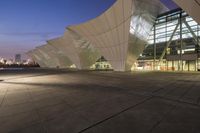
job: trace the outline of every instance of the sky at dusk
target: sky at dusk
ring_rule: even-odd
[[[22,54],[40,45],[45,44],[46,40],[61,36],[63,35],[65,28],[69,25],[78,24],[86,21],[90,19],[94,18],[102,13],[112,5],[116,0],[0,0],[0,57],[13,58],[15,54]],[[164,3],[170,8],[175,8],[173,4],[168,0],[160,0]]]
[[[177,8],[178,6],[171,0],[160,0],[166,7],[172,10]]]

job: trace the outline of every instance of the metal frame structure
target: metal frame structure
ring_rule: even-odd
[[[154,68],[160,64],[164,61],[170,60],[166,57],[169,55],[177,58],[173,60],[178,60],[178,70],[184,71],[183,70],[183,61],[195,60],[196,64],[198,64],[199,50],[200,52],[199,45],[199,39],[200,25],[189,16],[186,12],[179,8],[163,14],[159,15],[155,23],[148,41],[149,42],[148,47],[152,47],[150,46],[153,45],[152,55],[153,55],[152,59],[153,59]],[[194,56],[190,59],[187,57],[190,55],[186,53],[190,50],[194,50],[189,53]],[[191,45],[187,43],[188,39],[192,40]],[[160,48],[159,44],[164,44],[165,46],[161,49]],[[173,42],[173,48],[170,46]],[[197,71],[197,65],[195,65],[196,69]],[[174,64],[174,61],[171,63]],[[144,57],[144,52],[143,55]]]

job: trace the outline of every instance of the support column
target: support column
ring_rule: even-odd
[[[153,64],[154,68],[152,69],[156,70],[156,24],[154,24],[154,35],[153,33],[154,37],[154,48],[153,46],[154,50],[154,63]]]
[[[168,72],[168,60],[166,60],[167,70]]]
[[[170,37],[170,38],[165,47],[160,57],[159,61],[162,61],[163,58],[167,50],[167,49],[171,43],[174,36],[179,26],[180,22],[179,20],[178,23],[175,28],[171,36]]]
[[[186,26],[192,35],[195,41],[197,42],[198,46],[200,46],[198,39],[198,35],[196,36],[194,32],[190,26],[186,21],[187,20],[182,20],[182,21]]]
[[[180,21],[179,19],[180,23],[180,59],[181,67],[181,71],[183,71],[183,64],[182,53],[183,47],[182,34],[182,12],[181,10],[180,17]]]
[[[199,54],[199,45],[197,45],[197,54],[196,67],[196,71],[198,71],[199,65],[198,67],[199,60],[198,62]],[[197,22],[197,44],[199,44],[199,26]]]

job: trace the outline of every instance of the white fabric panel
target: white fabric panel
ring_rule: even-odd
[[[79,26],[71,26],[70,29],[71,29],[90,41],[101,53],[111,64],[114,69],[118,71],[124,71],[125,69],[125,57],[124,59],[126,53],[125,50],[126,50],[124,47],[128,48],[125,46],[122,48],[120,47],[124,45],[128,45],[128,40],[125,44],[124,38],[125,39],[123,32],[124,30],[124,26],[123,24],[125,20],[124,13],[124,3],[132,1],[133,0],[118,0],[117,2],[113,4],[114,5],[103,14],[96,18],[86,23],[78,25]],[[129,29],[131,27],[128,27],[126,36],[127,35],[128,37]],[[84,31],[84,35],[83,32],[79,32],[80,27],[82,27],[82,31]],[[93,38],[95,39],[90,39]]]
[[[37,54],[38,54],[42,55],[40,56],[43,57],[44,61],[48,66],[50,68],[57,68],[55,67],[59,66],[59,62],[58,61],[55,57],[55,56],[51,54],[49,50],[45,48],[45,45],[41,46],[36,48],[37,52],[36,50]]]
[[[115,21],[117,22],[117,26],[121,24],[121,22],[122,24],[125,19],[124,20],[123,6],[123,2],[124,4],[123,0],[118,0],[118,2],[115,6],[114,8],[115,14],[116,15],[115,18],[116,20]]]
[[[71,43],[75,50],[78,55],[80,61],[81,69],[88,69],[101,57],[98,51],[92,46],[90,42],[82,38],[81,36],[74,32],[70,30],[71,31],[66,31],[67,35],[66,33],[65,36],[69,37],[67,38],[72,40],[72,43]]]
[[[68,58],[67,53],[66,55],[64,50],[64,52],[60,50],[59,46],[60,47],[59,43],[60,43],[59,39],[60,40],[58,37],[57,39],[55,39],[47,41],[48,42],[47,45],[51,49],[53,53],[57,55],[60,65],[61,68],[67,68],[71,66],[72,65],[73,65],[72,61]]]
[[[46,60],[40,52],[36,49],[34,49],[32,54],[38,62],[38,63],[43,65],[47,67],[49,67],[49,63],[48,65]]]
[[[79,33],[80,36],[86,36],[85,30],[84,32],[83,30],[83,26],[77,26],[77,28],[80,32]]]
[[[199,24],[200,24],[200,17],[199,12],[200,14],[200,0],[172,0],[185,11]]]
[[[51,68],[51,64],[49,64],[48,60],[50,59],[48,59],[43,55],[45,54],[40,53],[42,52],[37,49],[35,49],[34,52],[34,56],[39,60],[45,64],[48,68]]]
[[[91,22],[89,23],[87,23],[83,24],[83,26],[82,30],[84,34],[84,36],[91,36],[95,35],[96,31],[96,30],[98,27],[93,26],[93,23]],[[86,31],[84,30],[87,29]]]
[[[33,54],[36,59],[37,59],[39,64],[43,63],[44,65],[45,63],[45,66],[49,67],[47,63],[45,58],[36,50],[34,50],[34,54]]]
[[[55,48],[54,50],[54,47],[50,45],[46,45],[48,44],[42,46],[42,48],[43,50],[48,51],[48,54],[50,57],[51,58],[50,61],[52,60],[52,62],[53,62],[57,65],[55,66],[61,68],[59,67],[63,68],[61,67],[65,67],[67,66],[62,66],[62,64],[60,60],[60,56],[56,50]]]
[[[165,7],[161,4],[159,0],[117,0],[108,10],[101,15],[96,18],[85,23],[79,25],[71,26],[68,28],[80,35],[86,39],[90,41],[93,46],[100,51],[101,55],[105,57],[110,63],[115,70],[120,71],[129,70],[132,68],[130,67],[137,59],[138,53],[142,53],[142,51],[146,42],[145,41],[137,41],[140,34],[143,33],[142,39],[144,39],[148,36],[144,33],[148,32],[157,15],[162,12]],[[139,27],[139,30],[132,29],[133,33],[134,34],[130,35],[130,23],[134,20],[134,25],[138,25],[146,24],[142,26],[144,27]],[[143,20],[147,23],[144,23],[140,20]],[[131,40],[130,37],[136,38]],[[147,18],[151,18],[150,20]],[[134,27],[138,28],[137,26]]]
[[[102,29],[102,32],[109,31],[110,29],[110,27],[107,19],[104,13],[103,15],[101,15],[97,21],[99,21],[101,25]]]
[[[66,49],[66,47],[63,47],[62,42],[62,38],[57,38],[52,40],[46,41],[49,43],[47,44],[51,46],[55,49],[56,49],[57,54],[59,54],[61,58],[60,60],[61,60],[64,65],[70,66],[74,64],[71,60],[69,54],[70,49]]]
[[[156,18],[158,14],[163,13],[163,12],[169,10],[158,0],[150,0],[152,1],[146,0],[134,0],[133,5],[134,12],[133,12],[130,23],[126,24],[127,27],[129,27],[127,25],[130,25],[130,34],[128,39],[129,43],[128,47],[126,63],[126,69],[130,70],[133,64],[133,62],[135,62],[144,49],[146,44],[147,44],[147,38],[148,38],[154,23],[155,23],[155,18]]]
[[[47,63],[53,65],[50,63],[62,65],[60,55],[54,52],[57,52],[64,56],[69,58],[79,69],[87,69],[96,62],[100,55],[105,57],[116,71],[121,71],[130,70],[132,65],[136,62],[139,55],[143,50],[148,36],[157,15],[162,12],[167,10],[159,0],[117,0],[110,8],[101,15],[96,18],[85,23],[73,26],[68,27],[67,31],[65,32],[64,36],[56,40],[54,44],[50,43],[53,48],[40,48],[39,50],[43,58],[45,58]],[[55,59],[51,57],[58,57]],[[100,53],[99,55],[98,50]]]
[[[125,20],[129,19],[131,15],[132,15],[135,10],[134,5],[135,4],[133,0],[129,0],[125,2],[122,3],[124,4],[123,8],[124,12],[123,10],[124,16],[124,20]]]
[[[73,41],[70,37],[68,33],[69,32],[65,32],[64,36],[61,37],[56,39],[55,43],[51,43],[51,45],[57,48],[59,52],[60,52],[64,55],[69,58],[69,60],[73,63],[71,64],[75,64],[75,66],[79,69],[81,69],[80,60],[78,56],[77,52],[74,46],[73,45]]]
[[[27,54],[28,56],[32,58],[35,62],[39,64],[39,66],[45,68],[43,67],[47,67],[44,62],[43,62],[39,59],[37,59],[32,51],[29,51]]]
[[[116,12],[112,9],[116,6],[117,3],[118,2],[114,3],[112,7],[108,9],[105,13],[105,16],[107,20],[106,23],[108,23],[108,24],[110,28],[110,30],[116,27],[117,25],[117,23],[115,19],[115,13],[113,12]],[[126,0],[128,1],[130,0]]]

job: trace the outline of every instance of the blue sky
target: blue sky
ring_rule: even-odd
[[[62,35],[65,29],[68,25],[77,24],[88,20],[94,18],[99,15],[111,6],[116,0],[0,0],[0,57],[13,58],[15,54],[20,53],[24,53],[29,50],[39,45],[45,44],[45,41]],[[169,5],[168,0],[161,0]]]
[[[170,9],[176,9],[178,6],[171,0],[159,0],[164,4]]]
[[[44,44],[46,40],[62,35],[66,26],[73,24],[77,24],[88,20],[95,17],[100,14],[108,8],[113,4],[115,0],[0,0],[0,57],[13,57],[17,53],[23,53],[28,50],[34,48],[35,46]]]

